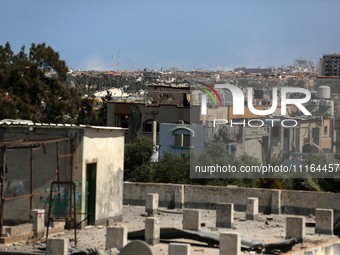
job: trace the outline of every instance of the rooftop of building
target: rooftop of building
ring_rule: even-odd
[[[123,130],[123,131],[127,130],[127,129],[119,127],[97,126],[87,125],[81,125],[62,123],[36,123],[32,121],[28,120],[14,119],[4,119],[0,121],[0,127],[30,127],[35,128],[33,127],[40,128],[68,128],[83,129],[85,128],[109,130]]]
[[[227,231],[235,233],[240,233],[244,238],[248,238],[254,241],[264,242],[266,244],[270,244],[285,240],[286,224],[286,219],[289,215],[266,215],[261,213],[258,220],[254,221],[246,220],[246,212],[235,212],[234,217],[234,226],[232,229],[220,228],[215,227],[216,210],[201,210],[201,232],[214,235]],[[169,239],[161,239],[161,243],[151,246],[154,255],[168,255],[168,243],[187,243],[191,245],[191,255],[219,255],[219,245],[209,245],[206,243],[195,240],[181,238]],[[83,250],[89,250],[94,247],[100,250],[105,250],[107,226],[101,225],[96,226],[88,226],[81,230],[77,230],[77,239],[78,241],[77,248]],[[127,227],[129,233],[144,229],[146,216],[145,210],[145,206],[135,206],[125,205],[123,209],[123,219],[122,223],[114,223],[114,225],[123,225]],[[298,250],[304,247],[314,247],[319,244],[329,241],[336,240],[337,236],[333,236],[318,234],[314,234],[315,230],[315,219],[314,215],[309,215],[305,217],[307,223],[306,234],[306,238],[304,244],[299,243],[293,246],[292,250]],[[171,228],[182,229],[183,209],[177,209],[170,210],[165,208],[159,208],[158,215],[160,222],[160,228]],[[1,250],[17,252],[24,252],[28,254],[41,251],[40,249],[44,249],[45,243],[45,239],[36,240],[30,241],[19,242],[12,244],[0,246]],[[66,230],[63,232],[49,236],[51,237],[66,238],[70,239],[70,245],[74,245],[74,230]],[[250,253],[244,249],[241,254],[255,254],[255,252]]]

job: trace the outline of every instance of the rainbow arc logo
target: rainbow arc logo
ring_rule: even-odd
[[[201,82],[197,82],[200,84],[208,88],[212,91],[214,92],[214,93],[217,97],[218,98],[221,105],[221,106],[223,105],[220,97],[216,90],[211,86],[207,84]],[[215,98],[209,90],[203,88],[197,87],[204,92],[206,92],[213,100],[215,104],[215,106],[217,106],[217,102],[216,102]]]

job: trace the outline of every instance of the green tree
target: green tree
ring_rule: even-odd
[[[134,143],[128,144],[125,145],[124,162],[124,180],[129,181],[144,182],[148,182],[152,181],[152,173],[150,160],[152,155],[154,152],[154,145],[152,141],[146,137],[142,136],[137,137]]]
[[[97,115],[93,107],[94,102],[93,99],[89,98],[85,98],[81,100],[81,107],[78,115],[77,122],[78,125],[82,124],[87,125],[97,125]]]
[[[190,183],[190,155],[187,153],[183,153],[179,156],[171,153],[165,153],[162,157],[160,161],[158,162],[158,166],[155,173],[155,181],[162,183],[172,183],[183,184]]]
[[[112,99],[112,93],[108,91],[107,90],[107,95],[106,93],[105,97],[102,97],[102,104],[99,110],[98,111],[98,116],[97,125],[100,126],[106,126],[107,124],[107,113],[108,101],[109,103]]]
[[[18,54],[14,54],[11,49],[9,42],[4,46],[0,46],[0,106],[3,106],[0,115],[0,119],[9,118],[15,118],[28,119],[37,122],[52,122],[54,123],[75,122],[82,104],[81,94],[74,89],[66,89],[63,85],[67,77],[67,73],[68,69],[65,62],[60,59],[59,53],[54,51],[51,47],[44,44],[32,44],[28,54],[25,51],[25,46],[22,47]],[[50,70],[56,73],[53,75],[49,74]]]

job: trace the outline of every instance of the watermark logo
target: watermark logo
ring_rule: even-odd
[[[282,87],[281,90],[281,115],[284,116],[286,115],[286,105],[294,105],[305,115],[311,115],[311,113],[302,105],[308,102],[311,98],[311,93],[306,89],[302,88]],[[221,89],[228,89],[231,93],[233,97],[233,115],[244,115],[244,99],[245,97],[241,89],[234,85],[226,84],[216,84],[214,88]],[[247,89],[247,104],[250,112],[256,115],[269,115],[275,112],[277,108],[278,104],[278,88],[274,87],[272,90],[272,105],[269,109],[261,110],[255,108],[253,104],[253,88],[249,87]],[[201,110],[202,115],[207,115],[207,94],[211,96],[216,106],[217,104],[215,99],[211,92],[206,89],[200,88],[199,89],[207,93],[202,95]],[[296,98],[292,99],[287,97],[287,93],[300,93],[306,96],[303,98]],[[222,107],[222,102],[220,97],[216,90],[210,86],[203,83],[199,83],[212,90],[219,100]]]
[[[202,94],[202,96],[201,101],[202,99],[201,107],[201,111],[202,115],[206,115],[207,113],[207,95],[208,94],[213,100],[215,104],[216,107],[217,105],[217,103],[214,96],[212,95],[210,91],[204,88],[200,88],[199,86],[199,89],[206,93],[207,93],[207,94]],[[223,105],[221,99],[219,95],[215,89],[209,85],[201,82],[198,83],[210,89],[217,97],[218,98],[221,105],[222,107]]]

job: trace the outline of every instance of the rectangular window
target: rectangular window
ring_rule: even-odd
[[[129,128],[129,123],[127,122],[122,122],[121,125],[122,128]]]
[[[191,135],[189,134],[184,134],[183,137],[183,146],[186,147],[190,147],[190,141]]]
[[[183,135],[179,134],[175,134],[174,137],[174,145],[177,146],[181,147],[182,146],[181,137]]]
[[[144,123],[143,130],[145,132],[152,132],[152,123]]]
[[[189,134],[175,134],[174,137],[174,146],[183,147],[190,147],[191,135]]]
[[[272,136],[275,137],[279,137],[280,127],[278,126],[274,126],[272,129]]]

